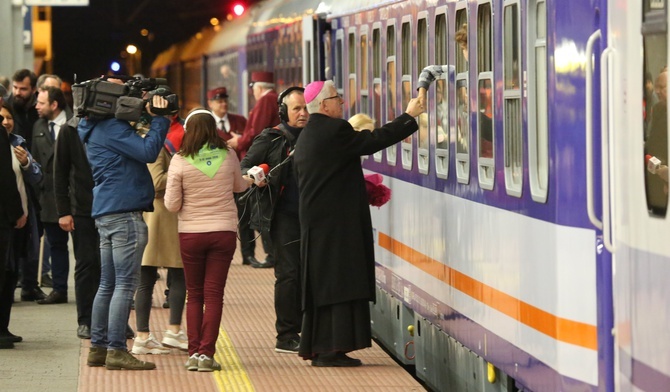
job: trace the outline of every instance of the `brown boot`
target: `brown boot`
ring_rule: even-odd
[[[119,350],[115,349],[113,350],[108,350],[106,358],[106,368],[109,370],[118,370],[122,369],[133,370],[151,370],[156,368],[155,363],[142,361],[137,359],[126,350]]]
[[[105,366],[107,353],[107,348],[103,347],[91,347],[87,359],[87,365],[91,367],[96,367]]]

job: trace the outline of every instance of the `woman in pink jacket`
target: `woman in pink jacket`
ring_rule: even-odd
[[[205,372],[222,369],[213,358],[222,314],[224,288],[236,244],[237,209],[232,193],[243,191],[249,187],[241,174],[239,161],[234,151],[227,148],[225,141],[218,136],[214,117],[208,110],[194,109],[187,117],[184,124],[185,133],[180,152],[174,156],[169,167],[167,185],[164,200],[167,210],[178,212],[178,231],[188,297],[187,306],[187,327],[189,359],[186,364],[188,370]]]

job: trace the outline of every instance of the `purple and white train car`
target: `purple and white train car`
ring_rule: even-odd
[[[380,123],[393,119],[416,93],[419,72],[429,64],[449,64],[449,70],[430,87],[428,113],[419,118],[420,130],[410,138],[365,160],[364,169],[381,174],[392,191],[392,201],[379,209],[372,207],[376,243],[378,298],[373,310],[374,334],[404,363],[416,366],[417,374],[435,389],[449,391],[482,390],[583,391],[614,390],[612,254],[605,245],[603,233],[603,197],[600,109],[600,58],[605,46],[608,4],[604,1],[396,1],[379,3],[359,1],[335,1],[327,11],[330,33],[325,39],[326,77],[332,77],[345,98],[345,116],[365,111]],[[467,56],[455,40],[458,30],[465,31]],[[599,31],[601,42],[590,38]]]

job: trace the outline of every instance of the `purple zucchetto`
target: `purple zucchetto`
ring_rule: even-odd
[[[316,97],[321,91],[325,83],[324,81],[315,81],[311,83],[310,83],[305,87],[304,94],[305,101],[307,104],[314,100]]]

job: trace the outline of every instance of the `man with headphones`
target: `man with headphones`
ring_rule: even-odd
[[[270,232],[275,260],[275,302],[277,339],[275,351],[283,353],[297,353],[299,345],[302,320],[301,304],[300,267],[300,225],[298,213],[299,194],[296,180],[292,167],[292,153],[301,132],[309,118],[304,97],[304,89],[300,87],[290,87],[280,94],[277,101],[280,124],[276,127],[264,129],[254,141],[241,163],[242,173],[246,173],[250,168],[265,163],[271,168],[266,177],[266,182],[261,184],[254,194],[251,194],[251,227],[261,232]]]

